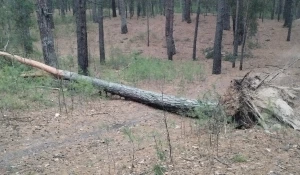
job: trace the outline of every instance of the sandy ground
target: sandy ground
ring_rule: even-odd
[[[27,110],[19,111],[3,111],[3,118],[17,118],[17,120],[1,120],[0,139],[0,174],[147,174],[154,174],[153,167],[158,164],[167,169],[166,174],[248,174],[273,174],[300,174],[300,133],[284,127],[272,130],[271,133],[266,133],[258,127],[247,130],[235,130],[229,126],[222,128],[221,134],[217,135],[213,129],[214,125],[209,122],[200,124],[198,120],[186,118],[156,110],[143,105],[118,99],[112,100],[96,98],[84,98],[79,96],[72,100],[67,97],[66,102],[69,112],[60,112],[58,104],[51,108],[44,108],[33,107]],[[246,73],[250,71],[264,75],[283,68],[286,63],[293,58],[299,56],[299,36],[300,22],[296,20],[292,33],[292,42],[286,42],[287,29],[281,27],[283,22],[266,20],[260,24],[258,33],[253,40],[260,47],[246,51],[253,56],[246,59],[243,72],[232,68],[230,62],[223,62],[222,75],[211,75],[212,60],[204,58],[203,49],[213,46],[213,42],[215,26],[215,16],[201,16],[197,54],[199,59],[195,64],[204,65],[206,74],[203,81],[190,83],[185,85],[185,97],[194,98],[214,87],[218,93],[223,94],[232,79],[241,77]],[[145,56],[166,59],[166,50],[164,42],[164,17],[158,16],[150,19],[150,47],[146,47],[146,19],[128,19],[128,25],[129,33],[125,35],[120,34],[119,18],[113,19],[105,19],[106,47],[108,58],[114,48],[119,48],[125,53],[140,51]],[[185,61],[191,59],[194,28],[194,21],[190,24],[182,23],[180,15],[176,15],[175,19],[174,34],[177,53],[174,57],[174,61]],[[76,55],[76,42],[74,30],[70,25],[56,28],[56,39],[58,55],[63,57]],[[284,71],[275,82],[282,85],[299,87],[300,83],[299,74],[299,62]],[[98,57],[98,44],[97,25],[89,23],[89,49],[91,57]],[[223,45],[225,51],[232,51],[232,31],[225,31]],[[156,83],[148,82],[138,87],[155,91],[161,91]],[[166,116],[172,150],[172,163],[170,157],[164,118]],[[169,94],[176,94],[176,84],[166,84],[164,91]],[[123,131],[127,130],[132,132],[132,141]],[[158,152],[166,156],[165,160],[158,160]],[[58,94],[54,90],[52,98],[56,101]]]

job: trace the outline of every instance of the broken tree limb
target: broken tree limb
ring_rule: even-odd
[[[211,102],[203,102],[193,99],[180,98],[173,96],[144,90],[120,84],[114,83],[99,79],[87,76],[80,75],[76,73],[58,69],[33,60],[10,54],[6,52],[0,52],[0,56],[4,56],[8,58],[33,67],[43,70],[53,75],[54,77],[64,79],[70,80],[79,81],[83,80],[91,83],[95,86],[104,91],[126,98],[126,99],[141,103],[152,107],[179,114],[185,114],[193,117],[192,113],[196,108],[200,107],[212,109],[214,107],[216,107],[217,103]]]

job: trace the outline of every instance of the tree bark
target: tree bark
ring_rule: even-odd
[[[97,9],[97,0],[93,0],[92,5],[92,18],[94,23],[95,23],[99,22],[96,20],[98,20]]]
[[[191,23],[191,0],[185,0],[185,19],[187,23]]]
[[[51,27],[51,21],[50,19],[52,14],[49,13],[49,9],[47,6],[46,0],[37,0],[36,7],[37,5],[37,12],[36,10],[38,22],[40,33],[40,35],[44,59],[44,60],[46,64],[56,68],[58,67],[58,63],[57,58],[54,47],[54,41],[52,32]]]
[[[225,0],[224,16],[223,23],[223,30],[230,30],[230,7],[228,1],[229,0]]]
[[[129,8],[130,16],[130,20],[134,15],[134,0],[129,0]]]
[[[115,0],[111,0],[112,16],[115,17],[117,17],[116,8],[116,4]]]
[[[169,60],[173,60],[173,55],[177,54],[176,53],[175,44],[173,36],[173,31],[174,13],[174,0],[166,0],[166,19],[165,32],[167,48],[167,52],[168,58]]]
[[[148,48],[150,45],[150,34],[149,19],[149,13],[150,9],[149,11],[150,6],[150,2],[147,2],[146,8],[147,12],[147,44]]]
[[[216,27],[214,44],[213,67],[212,74],[221,74],[221,65],[222,61],[221,56],[222,58],[221,51],[222,42],[223,28],[223,18],[224,14],[225,0],[218,0],[218,10]]]
[[[12,55],[8,53],[4,52],[0,52],[0,55],[18,61],[22,63],[45,71],[51,74],[57,78],[69,80],[80,81],[85,81],[91,83],[100,90],[116,95],[118,95],[126,99],[130,100],[150,106],[155,108],[164,110],[170,112],[179,114],[183,114],[190,117],[199,117],[194,114],[196,108],[206,111],[203,112],[211,112],[212,109],[217,106],[217,103],[211,102],[202,102],[198,100],[192,99],[180,98],[173,96],[144,90],[120,84],[110,82],[95,78],[77,74],[77,73],[61,70],[55,68],[36,61],[24,58],[16,55]]]
[[[103,17],[103,9],[104,3],[103,1],[105,0],[99,0],[98,11],[99,20],[98,18],[99,28],[99,43],[100,59],[100,64],[104,64],[105,62],[105,51],[104,34]]]
[[[272,7],[271,16],[271,20],[275,19],[274,18],[275,12],[276,3],[276,0],[273,0],[272,3]]]
[[[197,7],[197,13],[195,27],[194,37],[193,48],[193,58],[194,62],[196,59],[196,55],[197,41],[198,32],[199,22],[200,15],[201,5],[200,7],[201,2],[202,1],[198,0]]]
[[[277,13],[278,17],[277,15],[277,20],[280,21],[280,17],[282,13],[283,0],[279,0],[278,5],[278,15]]]
[[[290,5],[291,7],[290,12],[288,14],[288,18],[287,16],[288,20],[288,30],[287,41],[290,41],[291,36],[291,32],[293,19],[293,15],[292,11],[293,7],[292,9],[293,5],[293,0],[286,0],[291,2],[288,2],[292,4]]]
[[[186,21],[186,14],[185,16],[186,12],[186,0],[181,0],[182,16],[182,22]]]
[[[77,44],[78,62],[78,70],[79,74],[88,75],[88,52],[87,35],[86,16],[86,0],[76,0],[77,4],[76,2],[77,9],[76,7],[76,15],[77,35]]]
[[[238,32],[239,20],[238,20],[240,12],[239,13],[240,7],[239,9],[240,5],[240,0],[236,0],[236,12],[234,17],[236,18],[233,18],[233,21],[235,21],[233,27],[234,25],[234,30],[233,28],[234,34],[234,44],[233,55],[234,57],[232,63],[232,68],[236,67],[235,66],[235,62],[238,55]]]
[[[125,11],[125,7],[124,0],[119,0],[119,2],[121,13],[121,34],[125,34],[128,33],[127,24]]]
[[[292,8],[293,0],[287,0],[285,1],[284,10],[284,22],[283,27],[289,27],[289,22],[292,15]]]

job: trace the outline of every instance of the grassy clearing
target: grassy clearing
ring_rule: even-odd
[[[204,77],[204,70],[203,66],[196,63],[192,61],[178,62],[180,61],[175,62],[171,61],[154,58],[150,58],[144,57],[136,53],[125,55],[118,49],[114,49],[114,51],[110,59],[107,60],[105,74],[103,77],[110,80],[118,78],[125,81],[133,83],[137,83],[144,80],[148,81],[152,81],[163,80],[167,82],[175,82],[176,79],[183,80],[186,82],[201,81]]]
[[[48,106],[53,105],[52,101],[48,97],[51,91],[42,89],[45,87],[51,87],[52,79],[48,77],[34,78],[25,78],[21,77],[21,73],[30,71],[29,67],[15,63],[11,64],[12,63],[6,63],[2,62],[0,72],[0,92],[1,96],[0,107],[2,109],[23,109],[27,108],[31,106],[36,106],[33,104],[42,104]]]

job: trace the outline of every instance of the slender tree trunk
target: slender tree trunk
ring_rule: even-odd
[[[145,17],[146,17],[146,6],[147,2],[145,2],[149,0],[139,0],[143,3],[141,3],[142,7],[141,5],[142,9],[142,16]]]
[[[272,3],[272,7],[271,16],[271,20],[275,19],[274,18],[276,5],[276,0],[273,0]]]
[[[134,0],[130,0],[129,4],[130,18],[131,19],[134,15]]]
[[[149,21],[149,10],[150,2],[147,2],[147,7],[146,5],[147,13],[147,45],[149,48],[150,42],[150,36]]]
[[[222,61],[221,56],[222,58],[221,51],[222,42],[223,28],[223,18],[224,14],[225,0],[218,0],[218,10],[216,27],[214,44],[213,67],[212,74],[221,74],[221,67]]]
[[[111,0],[112,16],[113,17],[117,17],[116,8],[116,4],[115,0]]]
[[[249,0],[247,0],[247,4],[246,15],[246,20],[244,24],[244,32],[242,46],[241,53],[241,57],[239,70],[242,70],[243,68],[243,61],[244,55],[245,45],[247,37],[248,23],[248,18],[249,4]]]
[[[278,13],[277,20],[280,21],[280,17],[282,13],[283,0],[279,0],[278,5]]]
[[[292,11],[293,7],[292,9],[293,5],[293,0],[286,0],[291,2],[288,2],[291,4],[291,8],[289,13],[286,14],[289,15],[285,18],[288,18],[288,30],[287,41],[290,41],[291,36],[291,32],[293,19],[293,15]]]
[[[125,11],[125,7],[124,0],[119,0],[119,4],[121,12],[121,34],[125,34],[128,33],[127,24]]]
[[[224,16],[223,23],[223,30],[230,30],[230,7],[228,1],[229,0],[225,0]]]
[[[196,53],[197,43],[198,29],[199,23],[200,13],[201,7],[200,9],[201,0],[198,0],[197,7],[197,13],[195,27],[194,37],[193,48],[193,59],[195,62],[196,58]]]
[[[167,48],[168,59],[171,60],[173,60],[173,55],[177,54],[176,53],[175,45],[173,35],[173,31],[174,13],[174,0],[166,0],[166,21],[165,32]]]
[[[186,0],[181,0],[182,16],[182,22],[186,21]]]
[[[50,16],[53,15],[49,13],[49,9],[47,6],[46,0],[38,0],[36,1],[37,11],[37,16],[40,33],[40,35],[43,53],[45,64],[56,68],[58,67],[58,63],[54,47],[54,41],[52,32],[51,27],[50,20]]]
[[[236,67],[235,66],[235,61],[238,55],[238,33],[239,29],[238,28],[239,24],[239,20],[238,20],[240,12],[239,14],[239,12],[240,0],[236,0],[236,13],[235,17],[234,21],[235,19],[234,32],[234,45],[233,56],[234,56],[232,64],[232,68]]]
[[[60,11],[63,18],[65,17],[66,13],[66,0],[60,0]]]
[[[185,19],[187,23],[191,23],[191,0],[185,0]]]
[[[99,22],[96,20],[98,20],[97,9],[97,0],[93,0],[92,5],[92,18],[94,23],[95,23]]]
[[[87,35],[86,16],[86,0],[76,0],[77,3],[76,4],[77,6],[76,11],[76,15],[77,35],[77,42],[78,60],[78,70],[79,74],[88,75],[88,52]]]
[[[283,27],[289,27],[289,24],[290,18],[292,15],[292,8],[293,0],[287,0],[285,1],[284,12],[284,23]]]
[[[103,18],[103,9],[104,3],[103,1],[105,0],[98,0],[99,2],[98,8],[98,12],[99,20],[98,18],[99,26],[99,43],[100,59],[100,64],[104,64],[105,62],[105,50],[104,35]]]
[[[141,2],[139,0],[137,3],[137,20],[140,16],[141,12]]]

